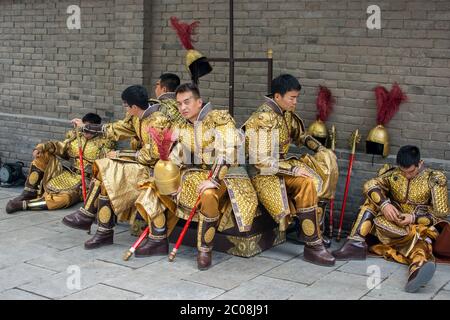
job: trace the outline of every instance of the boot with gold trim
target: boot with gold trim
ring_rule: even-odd
[[[135,257],[145,257],[161,255],[167,255],[169,252],[169,245],[167,237],[166,217],[165,213],[160,213],[153,218],[150,223],[149,234],[146,242],[136,249],[135,253]]]
[[[212,253],[214,238],[219,218],[219,216],[214,217],[210,218],[205,216],[201,213],[199,213],[199,218],[197,238],[197,245],[198,251],[197,260],[198,270],[207,270],[211,266],[212,260]]]
[[[115,224],[114,219],[115,219],[115,215],[112,209],[110,200],[108,196],[100,195],[98,198],[99,204],[98,202],[99,209],[97,215],[97,220],[98,226],[97,230],[95,234],[92,238],[85,242],[84,247],[88,250],[98,248],[102,246],[109,245],[113,244],[114,231],[113,228]]]
[[[373,227],[373,221],[375,214],[368,207],[363,207],[360,211],[350,234],[343,246],[339,249],[332,252],[333,256],[338,260],[366,260],[368,248],[365,239],[365,237],[369,234]]]
[[[100,181],[94,179],[91,183],[86,200],[86,204],[74,212],[66,216],[62,219],[62,223],[67,226],[76,229],[84,230],[89,231],[95,219],[98,207],[98,198],[100,194]]]
[[[311,263],[323,266],[333,266],[335,263],[335,259],[325,247],[320,233],[320,229],[318,219],[317,206],[314,207],[298,209],[297,216],[299,220],[300,234],[300,240],[305,242],[303,257],[305,261],[311,262]]]

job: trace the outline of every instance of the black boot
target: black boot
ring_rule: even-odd
[[[135,257],[146,257],[160,255],[167,255],[169,251],[169,246],[167,236],[166,217],[165,213],[161,213],[152,218],[151,220],[148,237],[145,243],[137,248],[135,252]]]
[[[197,235],[198,251],[197,260],[198,270],[207,270],[211,266],[212,260],[212,253],[214,238],[218,221],[219,220],[219,216],[211,218],[206,217],[201,213],[199,213],[199,219]]]
[[[96,232],[94,236],[90,239],[85,242],[84,247],[88,250],[98,248],[102,246],[107,245],[113,244],[113,240],[114,232],[113,228],[115,224],[114,221],[115,216],[108,196],[99,195],[98,201],[99,199],[97,218],[98,227]]]
[[[300,240],[305,242],[304,253],[304,260],[318,265],[327,266],[333,266],[335,263],[335,259],[328,250],[324,247],[322,238],[320,234],[320,229],[317,215],[317,207],[313,207],[309,208],[305,208],[297,210],[297,216],[299,220],[300,234]]]
[[[9,201],[6,207],[6,211],[10,214],[19,211],[24,210],[22,211],[29,210],[48,210],[48,208],[45,200],[43,199],[32,199],[34,200],[29,200],[17,201],[13,200]]]
[[[97,211],[98,205],[98,198],[100,194],[100,181],[96,180],[93,180],[90,185],[89,191],[86,200],[85,206],[80,208],[74,212],[66,216],[62,219],[62,223],[69,227],[76,229],[85,230],[89,231],[95,219]]]

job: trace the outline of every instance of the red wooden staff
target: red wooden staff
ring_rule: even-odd
[[[195,213],[201,198],[201,194],[198,195],[198,196],[195,204],[191,211],[189,216],[186,222],[172,251],[169,255],[169,261],[172,262],[174,261],[176,254],[183,240],[189,226]],[[211,169],[210,171],[207,179],[209,180],[211,177],[213,172]]]
[[[333,237],[333,229],[334,223],[333,219],[334,201],[334,194],[333,196],[330,200],[329,219],[329,236],[331,240]],[[335,152],[336,136],[336,130],[335,125],[332,125],[331,134],[330,132],[331,144],[331,149],[334,153]]]
[[[83,158],[83,149],[82,144],[81,135],[80,131],[78,127],[76,127],[76,132],[78,143],[79,158],[81,175],[82,188],[82,192],[84,204],[86,204],[86,187],[85,174]]]
[[[137,240],[128,251],[124,253],[123,260],[125,261],[129,260],[129,259],[134,253],[137,248],[147,236],[149,232],[149,226],[147,226],[144,230],[140,236]]]
[[[341,209],[339,225],[338,233],[336,239],[336,241],[340,241],[342,229],[344,213],[345,213],[346,203],[348,195],[349,188],[352,169],[352,166],[354,161],[356,149],[356,144],[360,142],[360,138],[359,131],[357,128],[356,131],[352,133],[352,135],[350,141],[352,149],[350,157],[348,170],[347,175],[345,188],[343,201]]]

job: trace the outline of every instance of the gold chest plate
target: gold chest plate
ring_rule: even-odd
[[[429,177],[429,171],[424,171],[414,178],[409,180],[404,177],[397,169],[389,178],[389,181],[391,188],[390,192],[392,197],[402,208],[405,212],[409,212],[414,209],[415,205],[425,205],[430,203],[431,197],[431,190],[428,183]]]

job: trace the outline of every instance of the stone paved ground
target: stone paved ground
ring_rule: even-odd
[[[122,255],[134,241],[126,225],[118,225],[114,245],[91,251],[84,250],[83,243],[89,237],[85,232],[69,229],[60,223],[61,218],[74,209],[59,210],[54,212],[38,211],[7,215],[4,210],[7,200],[18,194],[20,190],[2,188],[0,195],[0,299],[233,299],[361,299],[365,300],[384,299],[450,299],[450,265],[438,265],[436,273],[429,285],[414,295],[403,292],[408,267],[376,258],[370,258],[365,261],[339,262],[332,268],[316,266],[302,261],[303,247],[290,242],[280,245],[252,258],[242,258],[214,252],[214,265],[209,271],[197,271],[194,248],[182,247],[174,263],[169,263],[166,257],[157,257],[141,259],[131,258],[129,262],[122,261]],[[378,266],[381,281],[379,290],[373,287],[374,280],[369,277]],[[76,279],[77,269],[80,273],[79,287]]]

